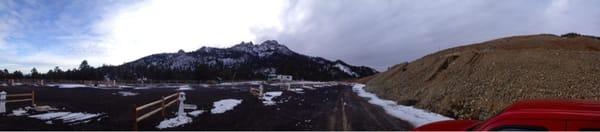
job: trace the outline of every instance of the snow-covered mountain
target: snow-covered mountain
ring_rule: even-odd
[[[190,52],[186,52],[182,50],[176,53],[164,53],[147,56],[120,66],[121,68],[130,69],[136,73],[142,73],[147,77],[161,79],[169,79],[160,73],[171,72],[192,73],[193,79],[213,79],[217,78],[230,79],[261,79],[270,73],[293,75],[295,79],[318,80],[332,80],[354,78],[372,75],[378,72],[372,68],[361,66],[354,66],[347,64],[340,60],[332,61],[319,57],[313,57],[300,54],[293,51],[274,40],[269,40],[259,44],[247,43],[243,42],[232,47],[228,48],[219,48],[203,47],[195,51]]]

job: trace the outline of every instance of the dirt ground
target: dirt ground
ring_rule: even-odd
[[[378,74],[367,82],[366,90],[374,93],[383,98],[393,100],[405,105],[413,105],[417,108],[423,109],[457,119],[468,119],[485,120],[499,113],[510,105],[518,101],[527,100],[549,99],[554,100],[600,100],[600,43],[600,39],[593,37],[562,37],[554,35],[542,35],[517,36],[504,38],[468,45],[448,49],[433,53],[413,61],[397,64],[386,71]]]
[[[186,104],[196,104],[199,110],[209,111],[201,114],[197,117],[193,117],[192,123],[166,130],[409,130],[413,127],[408,123],[388,115],[380,107],[370,104],[364,99],[352,92],[351,86],[341,85],[319,88],[312,90],[305,89],[304,93],[298,93],[285,90],[282,95],[272,100],[282,102],[272,106],[264,106],[260,100],[248,92],[250,85],[243,86],[224,86],[198,87],[192,86],[193,90],[186,91]],[[133,110],[134,104],[143,104],[148,103],[178,91],[174,88],[165,88],[114,90],[87,88],[63,88],[19,86],[17,87],[0,87],[0,91],[5,91],[9,93],[22,93],[36,90],[37,105],[47,105],[61,109],[60,111],[98,113],[105,113],[98,119],[94,119],[89,122],[75,125],[69,125],[60,123],[46,124],[45,121],[24,116],[14,116],[0,115],[0,130],[132,130],[133,122]],[[138,124],[140,130],[159,130],[155,127],[166,118],[175,117],[176,105],[169,107],[167,117],[163,117],[158,113],[143,121]],[[222,114],[211,114],[209,110],[213,108],[213,102],[223,99],[243,99],[242,103],[233,109]],[[8,113],[17,108],[21,108],[30,105],[29,101],[22,103],[7,103],[7,109]],[[128,91],[140,94],[134,96],[121,96],[116,93],[120,91]],[[275,87],[266,87],[266,91],[283,91]]]

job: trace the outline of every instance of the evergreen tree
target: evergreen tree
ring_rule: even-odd
[[[31,78],[34,79],[38,79],[40,75],[40,74],[35,67],[31,70]]]
[[[22,72],[17,70],[13,72],[12,78],[17,79],[22,79],[24,76]]]

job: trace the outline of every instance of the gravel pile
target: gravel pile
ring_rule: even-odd
[[[507,106],[518,100],[529,99],[579,99],[600,100],[600,58],[600,40],[593,37],[584,36],[566,37],[544,34],[540,35],[521,36],[504,38],[476,44],[452,48],[428,55],[412,62],[395,65],[386,71],[378,74],[367,82],[367,89],[385,98],[395,100],[406,105],[412,105],[455,118],[466,119],[486,119],[498,113]]]

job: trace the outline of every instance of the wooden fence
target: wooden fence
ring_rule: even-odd
[[[163,96],[161,99],[145,104],[138,107],[135,104],[134,107],[134,117],[133,128],[136,132],[138,130],[138,126],[137,124],[141,121],[161,111],[162,114],[160,114],[164,117],[166,116],[165,109],[173,104],[178,101],[178,99],[173,97],[177,97],[180,93],[175,93],[165,97]],[[139,112],[145,109],[150,108],[153,106],[157,106],[159,103],[160,105],[161,106],[151,111],[144,114],[140,113]],[[168,101],[172,98],[175,98],[170,101]],[[143,114],[140,116],[138,116],[138,114]]]
[[[35,107],[36,106],[35,101],[35,92],[33,91],[30,93],[12,94],[7,94],[7,93],[3,91],[1,92],[0,93],[0,113],[5,113],[6,111],[6,103],[10,103],[21,102],[31,101],[32,105],[33,106]],[[28,98],[22,98],[24,97],[30,97]],[[11,99],[9,98],[13,98],[14,99]]]
[[[5,95],[6,103],[11,103],[20,102],[31,101],[33,107],[34,105],[35,107],[35,91],[33,91],[30,93],[13,94],[9,94]],[[28,98],[12,99],[8,99],[11,98],[18,98],[21,97],[30,97]],[[0,96],[5,96],[3,95],[2,95]]]

